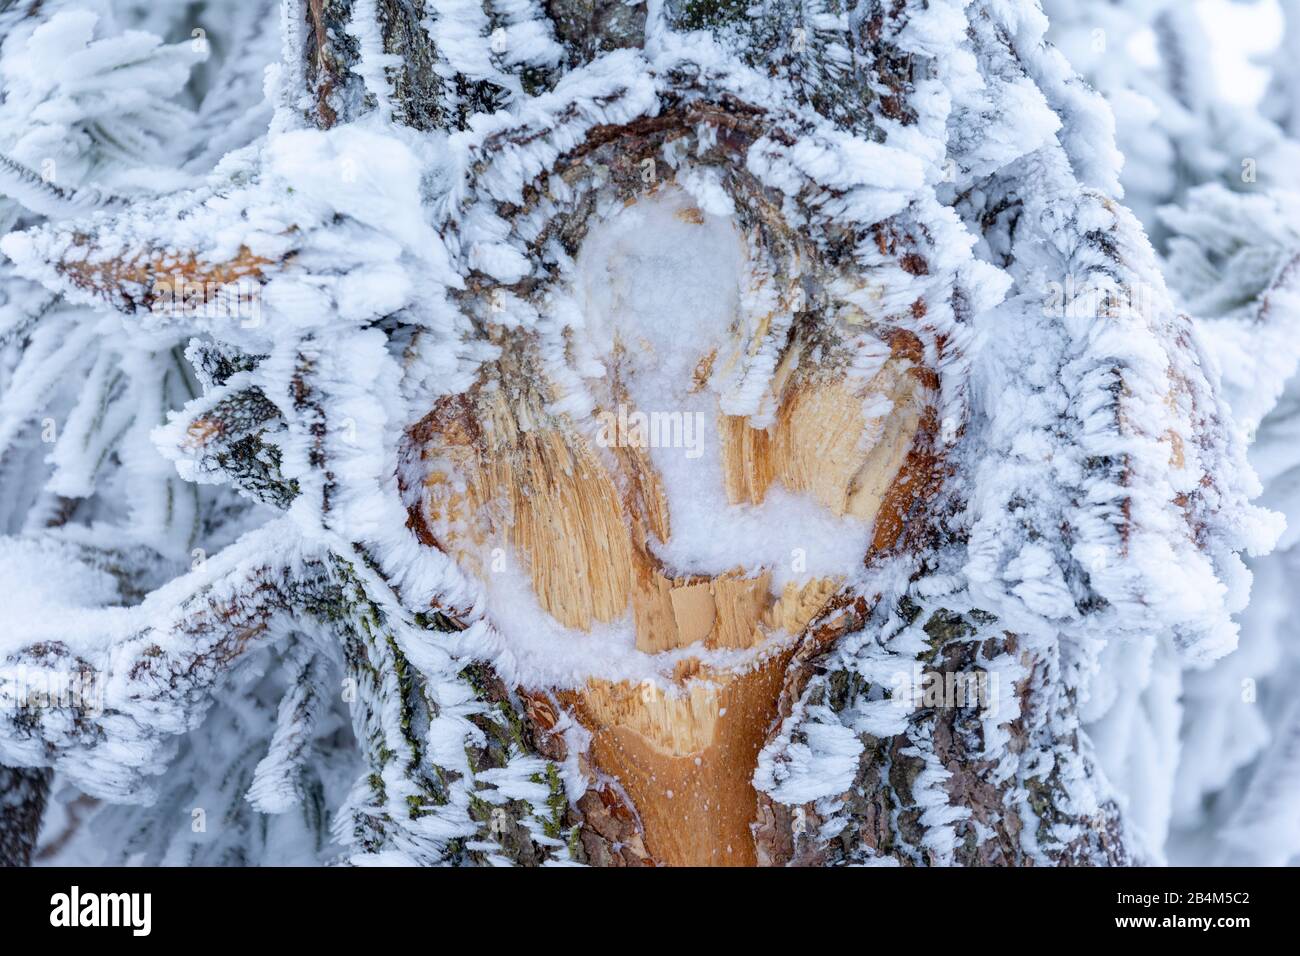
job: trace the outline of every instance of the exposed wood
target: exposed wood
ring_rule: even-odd
[[[582,692],[561,697],[572,705],[580,721],[593,731],[592,752],[596,765],[619,780],[640,816],[648,849],[655,860],[671,865],[749,866],[757,863],[750,825],[756,816],[757,800],[751,781],[758,755],[775,712],[774,708],[791,650],[772,654],[752,671],[739,674],[701,670],[684,679],[672,697],[653,687],[593,682]]]
[[[890,486],[911,449],[924,410],[917,396],[921,386],[910,362],[904,359],[889,362],[878,374],[866,380],[812,370],[791,372],[784,386],[778,421],[771,430],[751,429],[744,419],[727,421],[723,450],[729,499],[738,503],[760,503],[774,480],[793,491],[806,492],[835,514],[873,520],[880,509]],[[889,410],[877,416],[863,415],[864,405],[871,399],[883,399]],[[797,357],[788,353],[787,363]]]
[[[647,851],[656,862],[672,865],[752,865],[758,862],[752,828],[759,814],[752,781],[758,755],[771,731],[788,666],[806,630],[841,589],[839,578],[813,578],[772,591],[772,567],[735,567],[707,576],[678,574],[655,557],[652,542],[672,540],[673,507],[646,451],[637,447],[599,448],[576,423],[549,410],[561,392],[536,371],[543,366],[532,342],[521,331],[493,331],[502,353],[468,393],[441,400],[415,432],[427,467],[421,518],[439,546],[486,580],[494,552],[519,556],[541,608],[566,628],[582,631],[632,616],[637,649],[653,654],[699,648],[676,663],[668,682],[621,683],[592,679],[583,688],[558,690],[556,697],[592,734],[590,761],[622,787],[639,817]],[[905,465],[917,455],[918,436],[933,426],[932,373],[921,365],[913,341],[895,336],[891,353],[868,375],[855,370],[848,345],[829,336],[815,349],[796,331],[770,384],[776,414],[768,427],[716,411],[726,498],[736,505],[760,504],[775,485],[812,498],[836,517],[877,525],[876,547],[891,545],[918,485]],[[726,668],[708,662],[707,651],[742,651],[743,662]],[[699,355],[693,391],[698,392],[718,356],[712,352]],[[615,375],[606,401],[630,404]],[[844,361],[826,361],[838,349]]]

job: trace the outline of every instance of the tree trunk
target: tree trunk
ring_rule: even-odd
[[[49,769],[17,769],[0,767],[0,866],[27,866],[31,864],[33,853],[38,841],[41,821],[47,801],[51,775]]]
[[[860,677],[825,670],[825,656],[838,637],[870,625],[874,609],[847,580],[855,569],[773,588],[772,567],[750,562],[709,573],[687,573],[658,557],[650,543],[672,546],[676,496],[710,495],[731,505],[760,505],[773,487],[810,496],[854,534],[859,521],[874,529],[859,561],[868,569],[900,554],[920,559],[942,519],[934,505],[950,472],[939,437],[939,371],[946,343],[926,321],[926,298],[909,303],[908,322],[846,304],[844,289],[868,285],[852,261],[857,235],[810,234],[809,224],[788,221],[780,198],[745,167],[762,140],[790,136],[771,113],[737,95],[690,89],[668,94],[656,116],[592,128],[500,213],[507,225],[537,217],[531,251],[555,236],[575,259],[604,255],[602,282],[618,285],[620,264],[601,245],[601,208],[659,207],[682,225],[675,240],[707,257],[713,240],[745,247],[744,280],[767,286],[773,307],[744,325],[707,330],[667,377],[645,331],[619,314],[637,311],[629,298],[606,298],[607,314],[589,317],[613,333],[582,346],[609,374],[595,412],[603,431],[592,437],[552,410],[567,390],[547,369],[546,342],[492,320],[513,302],[539,299],[536,279],[501,284],[481,272],[466,275],[469,310],[484,304],[481,334],[501,351],[466,392],[441,399],[411,434],[424,488],[407,491],[417,532],[487,582],[497,561],[524,565],[539,611],[578,636],[631,614],[637,650],[673,659],[668,684],[591,679],[578,689],[519,687],[535,745],[559,761],[569,745],[556,726],[575,722],[591,735],[583,763],[600,826],[573,817],[591,860],[687,865],[753,865],[883,856],[979,863],[1021,863],[1020,827],[1075,824],[1063,780],[1033,779],[1026,821],[981,754],[980,707],[935,711],[909,732],[865,741],[855,784],[861,793],[837,842],[818,846],[819,806],[786,806],[753,789],[760,753],[782,734],[800,734],[794,711],[841,705],[832,688]],[[774,4],[755,17],[740,6],[710,3],[668,4],[667,20],[684,28],[713,28],[745,43],[747,58],[793,75],[808,106],[847,130],[870,133],[880,115],[906,124],[917,63],[889,42],[908,12],[878,4],[845,34],[806,33],[797,8]],[[1027,666],[1014,694],[1020,698],[1052,665],[980,615],[938,609],[919,622],[933,643],[927,665],[940,675],[986,676],[980,661],[1018,658]],[[542,90],[599,52],[643,44],[643,8],[555,2],[546,11],[566,53],[562,67],[519,75]],[[692,475],[669,490],[646,450],[654,414],[703,409],[722,473]],[[1059,860],[1127,860],[1114,805],[1104,804],[1085,821],[1081,836],[1054,851]],[[931,770],[951,774],[945,788],[964,813],[944,854],[929,850],[920,781]],[[737,394],[689,398],[728,373],[743,387],[747,363],[761,353],[776,369],[752,414],[735,413]],[[929,266],[916,238],[876,226],[872,242],[905,273],[925,275]],[[676,179],[701,168],[714,171],[735,212],[720,217],[704,211]],[[308,60],[320,103],[350,81],[342,54]],[[486,141],[475,173],[487,180],[496,155],[549,130],[520,125]],[[839,66],[824,48],[834,42],[854,55],[836,90],[808,81]],[[314,36],[350,12],[351,4],[311,4]],[[619,250],[634,270],[662,241],[649,234]],[[398,84],[398,116],[430,115],[432,106]],[[1010,724],[1016,748],[1030,748],[1032,713]],[[727,649],[745,652],[738,664],[710,664],[694,654]],[[780,531],[778,512],[754,529],[751,546]],[[338,120],[338,110],[324,104],[314,118],[326,127]],[[565,202],[549,202],[547,182],[565,183]],[[677,170],[663,160],[674,151],[696,163]],[[323,80],[312,68],[332,59],[336,73]],[[681,279],[668,268],[651,281],[670,285]],[[381,19],[411,13],[382,4]],[[637,825],[610,826],[606,815]]]
[[[220,185],[79,224],[43,223],[5,247],[23,271],[60,290],[139,318],[166,315],[178,288],[256,287],[271,317],[245,334],[197,322],[188,356],[203,390],[158,438],[190,479],[226,483],[287,516],[171,589],[172,610],[119,639],[116,662],[135,660],[113,716],[145,742],[141,773],[162,769],[161,737],[195,729],[234,662],[317,634],[342,666],[351,721],[366,765],[334,828],[356,853],[396,852],[420,862],[584,862],[597,865],[1124,864],[1136,858],[1115,794],[1097,767],[1077,710],[1109,636],[1159,631],[1190,658],[1218,647],[1228,600],[1185,614],[1186,592],[1151,584],[1158,562],[1219,586],[1247,525],[1235,440],[1182,317],[1173,313],[1141,229],[1109,195],[1082,124],[1056,134],[1052,123],[1096,108],[1049,46],[1028,4],[866,0],[862,3],[564,0],[500,7],[401,0],[287,0],[280,109],[269,145]],[[47,719],[10,728],[10,759],[53,762],[92,790],[96,739],[86,726]],[[299,772],[292,731],[316,697],[307,668],[296,665],[254,793],[299,793],[270,771]],[[342,290],[322,307],[336,323],[314,324],[318,289],[374,273],[410,294],[376,314],[350,313]],[[379,202],[391,182],[409,179],[436,231]],[[1091,315],[1055,314],[1041,303],[1074,282],[1100,296]],[[44,668],[82,666],[43,644],[10,658]],[[350,259],[356,225],[385,236],[374,260]],[[1151,302],[1121,301],[1117,289],[1158,285]],[[98,788],[126,800],[137,784],[125,774]],[[358,174],[378,198],[348,204]],[[105,203],[71,191],[46,201]],[[418,166],[439,148],[457,159]]]

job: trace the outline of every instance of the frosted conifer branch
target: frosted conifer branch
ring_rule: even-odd
[[[6,156],[0,154],[0,195],[6,195],[32,211],[51,218],[68,218],[85,214],[93,210],[120,207],[126,202],[120,197],[105,194],[91,187],[76,189],[66,188],[44,180],[35,172]]]

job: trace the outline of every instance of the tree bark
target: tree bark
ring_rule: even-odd
[[[39,836],[42,818],[48,797],[52,772],[47,768],[12,768],[0,766],[0,866],[30,866]]]
[[[533,593],[546,613],[578,632],[632,613],[638,649],[652,653],[727,647],[758,652],[736,672],[683,657],[674,690],[597,680],[574,692],[520,687],[534,743],[555,760],[568,754],[556,727],[564,716],[589,731],[589,795],[578,803],[581,843],[590,862],[686,865],[823,864],[880,856],[913,863],[931,860],[920,778],[939,766],[949,775],[944,794],[967,814],[956,827],[954,861],[969,864],[1022,864],[1021,828],[1069,822],[1067,783],[1055,774],[1031,781],[1029,800],[1019,807],[981,752],[984,732],[973,710],[932,710],[906,733],[865,741],[842,832],[827,843],[813,838],[822,822],[815,804],[791,808],[753,789],[758,757],[788,726],[794,710],[846,707],[860,678],[824,664],[838,637],[875,626],[891,613],[829,577],[769,598],[768,568],[747,565],[706,577],[677,574],[653,555],[647,540],[670,541],[673,507],[645,453],[619,446],[612,465],[547,406],[559,389],[528,371],[543,364],[529,336],[491,326],[484,333],[503,352],[468,393],[443,400],[410,434],[416,453],[430,464],[412,518],[425,537],[486,577],[482,556],[498,545],[521,553],[531,568]],[[544,203],[546,179],[561,179],[583,198],[547,216],[536,244],[557,236],[571,255],[582,255],[602,189],[626,207],[678,193],[673,170],[654,165],[671,143],[722,175],[747,242],[760,249],[796,320],[780,337],[774,423],[761,427],[717,409],[729,503],[759,505],[774,486],[808,494],[836,514],[872,519],[876,531],[863,565],[927,551],[943,519],[934,506],[952,473],[939,448],[933,344],[878,315],[857,317],[893,350],[889,364],[867,383],[845,377],[853,346],[827,318],[825,290],[837,281],[861,281],[837,269],[853,241],[814,244],[781,214],[776,198],[746,171],[746,158],[761,138],[784,135],[765,111],[733,95],[703,94],[671,102],[653,118],[599,129],[554,162],[522,205],[502,211],[507,222],[524,220]],[[939,610],[918,621],[932,641],[926,667],[941,676],[978,677],[991,659],[1019,659],[1027,673],[1015,693],[1029,705],[1010,727],[1014,749],[1073,747],[1071,741],[1041,740],[1046,725],[1073,703],[1052,697],[1057,664],[1048,649],[1027,647],[986,615]],[[890,48],[887,7],[879,4],[861,32],[845,38],[861,66],[832,89],[809,75],[803,104],[852,131],[872,136],[875,115],[908,123],[914,63]],[[669,19],[684,27],[731,28],[750,41],[750,58],[802,77],[806,59],[788,52],[789,11],[777,4],[758,17],[726,3],[669,4]],[[600,7],[552,3],[547,9],[574,65],[598,52],[638,42],[637,23],[623,20],[607,35]],[[1072,843],[1055,850],[1060,862],[1127,861],[1117,809],[1108,803]],[[926,257],[907,235],[879,230],[875,241],[905,272],[926,273]],[[627,399],[617,382],[633,342],[618,342],[601,360],[616,371],[605,414]],[[536,291],[527,283],[490,290],[471,274],[468,300],[506,292],[524,299]],[[510,527],[484,527],[473,519],[504,499]],[[874,394],[892,409],[886,418],[865,421],[860,412]],[[678,215],[702,223],[704,214],[688,200]],[[716,352],[698,355],[697,374],[721,360]],[[672,396],[662,394],[646,408],[672,407]],[[503,132],[500,147],[530,134]],[[927,302],[917,299],[911,315],[924,316]],[[735,354],[753,345],[737,337]]]

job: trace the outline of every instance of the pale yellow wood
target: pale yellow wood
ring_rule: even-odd
[[[437,542],[476,574],[485,575],[492,547],[505,547],[524,564],[540,606],[566,628],[582,630],[631,615],[638,649],[653,654],[699,647],[701,656],[680,660],[668,686],[593,681],[558,695],[592,733],[590,760],[624,786],[642,822],[646,847],[655,860],[668,864],[750,865],[756,861],[750,826],[758,808],[751,781],[758,753],[773,725],[776,703],[796,640],[838,592],[842,582],[833,578],[788,584],[774,597],[770,567],[729,568],[707,577],[682,577],[653,557],[651,541],[671,541],[673,512],[647,451],[633,447],[597,448],[573,422],[545,411],[556,395],[536,374],[541,365],[522,333],[502,333],[496,341],[503,351],[467,396],[445,400],[422,424],[422,451],[428,464],[423,515]],[[748,419],[717,413],[724,492],[734,504],[760,504],[775,484],[810,496],[836,515],[864,523],[878,518],[896,486],[928,417],[927,380],[916,366],[915,348],[898,348],[873,377],[854,374],[848,361],[828,361],[828,344],[807,350],[797,335],[780,361],[771,386],[775,416],[766,428],[755,428]],[[704,664],[706,651],[749,650],[751,662],[729,671]],[[702,391],[718,358],[713,351],[701,355],[686,391]],[[632,405],[614,373],[607,401]],[[903,490],[916,495],[916,475],[910,475]],[[619,369],[617,348],[607,367]]]

